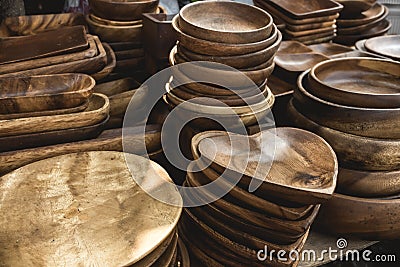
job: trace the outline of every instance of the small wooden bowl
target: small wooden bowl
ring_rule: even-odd
[[[123,42],[128,40],[131,41],[137,40],[141,40],[142,36],[142,24],[140,24],[129,26],[121,26],[105,25],[92,20],[88,14],[85,18],[88,25],[91,33],[99,36],[102,41],[109,42]]]
[[[400,171],[379,171],[375,172],[352,170],[351,169],[339,168],[338,181],[338,192],[353,196],[362,197],[381,197],[395,195],[400,193]]]
[[[304,72],[299,77],[297,84],[297,88],[295,88],[294,97],[299,106],[301,112],[314,121],[319,124],[340,131],[360,136],[376,138],[395,139],[400,138],[400,129],[398,126],[400,122],[400,108],[385,109],[363,108],[348,106],[344,106],[323,100],[313,95],[309,92],[310,88],[307,78],[308,72]],[[318,109],[318,113],[314,112]]]
[[[126,0],[89,0],[90,7],[94,14],[98,16],[109,20],[128,21],[132,21],[141,19],[143,13],[154,13],[158,6],[160,0],[142,0],[138,1]]]
[[[218,42],[213,42],[201,39],[196,38],[185,33],[181,30],[178,24],[179,15],[176,15],[172,21],[172,25],[177,33],[177,38],[181,45],[191,51],[201,54],[215,56],[226,56],[243,55],[251,53],[265,49],[273,44],[276,40],[276,36],[272,35],[265,39],[258,42],[249,43],[241,44],[234,44]],[[279,30],[276,34],[280,34]]]
[[[96,81],[88,75],[84,74],[54,74],[52,75],[44,75],[27,77],[5,78],[0,79],[0,86],[2,89],[0,93],[0,114],[17,113],[25,113],[60,109],[73,108],[81,105],[86,102],[91,95]]]
[[[321,126],[304,115],[293,104],[292,99],[289,103],[288,108],[289,117],[295,126],[303,128],[313,132],[319,135],[327,141],[332,146],[338,157],[341,166],[346,168],[373,171],[381,171],[396,170],[400,169],[400,140],[380,139],[363,137],[349,134],[326,127]]]
[[[120,21],[110,20],[99,17],[94,14],[90,14],[89,16],[92,21],[105,25],[114,26],[132,26],[142,24],[142,20],[128,21]]]
[[[228,1],[215,1],[201,2],[203,1],[189,4],[182,8],[179,13],[179,23],[181,30],[187,34],[200,39],[216,42],[235,44],[241,44],[258,42],[267,39],[270,35],[272,30],[273,20],[270,14],[257,7],[240,3]],[[254,19],[248,20],[249,16]]]
[[[385,200],[353,197],[336,193],[327,203],[322,206],[316,221],[319,227],[325,231],[328,231],[337,235],[355,236],[356,237],[369,240],[393,240],[400,239],[400,199]]]
[[[337,104],[367,108],[400,108],[400,63],[389,60],[366,58],[345,58],[341,59],[334,59],[322,62],[311,68],[308,77],[309,86],[307,88],[309,92],[315,96],[327,101]]]

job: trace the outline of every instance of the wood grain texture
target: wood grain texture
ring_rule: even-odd
[[[316,44],[308,46],[308,47],[314,51],[322,54],[329,57],[335,55],[349,52],[354,51],[354,49],[350,47],[337,44],[333,43],[323,43],[319,44]]]
[[[19,113],[24,113],[46,111],[60,109],[74,108],[84,104],[90,97],[95,84],[94,79],[87,75],[83,74],[56,74],[52,75],[46,75],[25,77],[9,78],[0,79],[0,86],[2,90],[0,93],[0,114]]]
[[[350,19],[346,18],[347,19],[337,19],[337,24],[339,28],[354,27],[366,24],[378,19],[378,18],[382,16],[385,12],[386,7],[380,3],[377,2],[374,6],[366,11],[361,13],[357,16],[356,17],[353,13],[354,18]]]
[[[311,30],[322,28],[330,27],[334,25],[335,25],[336,21],[334,18],[333,20],[325,22],[313,23],[306,24],[300,25],[294,25],[287,23],[285,27],[285,29],[293,32],[297,32]]]
[[[399,45],[400,39],[399,35],[395,35],[391,36],[384,36],[372,38],[367,40],[364,45],[366,49],[370,52],[374,53],[397,60],[400,60],[400,50]]]
[[[140,85],[135,79],[128,77],[130,78],[124,78],[111,81],[102,83],[97,83],[95,87],[94,88],[94,92],[103,94],[109,97],[113,95],[118,94],[125,92],[129,90],[136,89],[140,87]]]
[[[313,51],[312,49],[301,43],[297,41],[287,40],[286,41],[282,41],[280,45],[277,53],[278,55],[287,54],[294,54],[309,53]]]
[[[111,265],[129,265],[141,260],[155,249],[173,232],[181,214],[181,198],[176,188],[166,186],[167,182],[172,182],[165,170],[154,162],[136,155],[105,151],[70,154],[48,159],[28,165],[2,177],[0,185],[4,197],[1,208],[2,237],[0,241],[3,252],[7,251],[2,258],[2,264],[11,265],[23,262],[28,265],[44,265],[56,263],[74,265],[102,264]],[[152,190],[164,189],[163,194],[169,201],[178,206],[172,206],[156,200],[138,186],[134,179],[156,179],[165,180],[165,184],[152,185]],[[125,158],[129,161],[134,172],[130,172],[126,165]],[[60,247],[65,248],[63,253],[58,253]],[[16,202],[19,208],[15,209]]]
[[[114,52],[110,46],[106,43],[102,43],[103,46],[107,56],[107,60],[106,64],[104,68],[98,72],[91,75],[96,81],[97,81],[101,80],[105,78],[115,69],[116,65],[116,56]]]
[[[378,1],[375,0],[337,0],[337,2],[343,5],[343,9],[340,14],[344,17],[350,16],[350,17],[354,14],[358,14],[368,10]]]
[[[282,1],[276,0],[269,0],[268,4],[272,5],[280,11],[286,15],[296,19],[303,19],[319,17],[334,15],[338,13],[343,9],[342,5],[330,0],[323,1],[315,0],[310,1],[304,0],[299,1],[295,3],[289,0]]]
[[[134,26],[132,25],[142,24],[142,20],[126,21],[114,20],[110,20],[94,15],[96,14],[90,13],[92,14],[89,14],[90,19],[96,22],[104,25],[115,26]]]
[[[325,33],[328,32],[332,32],[333,29],[333,32],[337,28],[335,24],[334,25],[326,27],[314,29],[298,31],[292,31],[288,29],[285,29],[285,35],[291,38],[294,38],[299,37],[312,35]]]

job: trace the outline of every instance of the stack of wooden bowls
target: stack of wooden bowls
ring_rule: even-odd
[[[399,170],[400,166],[400,130],[399,126],[400,116],[400,63],[388,60],[369,58],[343,58],[326,61],[318,64],[300,76],[293,100],[289,104],[289,112],[295,125],[313,131],[325,139],[333,148],[338,156],[340,167],[338,177],[338,193],[324,208],[325,212],[321,219],[326,229],[342,234],[352,234],[371,239],[379,238],[399,238],[400,225],[397,220],[400,214],[398,210],[398,200],[387,200],[383,202],[374,198],[396,197],[400,192]],[[375,217],[382,212],[383,206],[389,216]],[[363,210],[358,208],[359,203],[364,203],[369,209]]]
[[[172,72],[172,81],[168,84],[166,100],[170,106],[174,107],[188,100],[194,100],[181,108],[188,112],[179,112],[183,116],[196,114],[207,118],[211,114],[233,128],[256,123],[257,119],[268,113],[274,101],[273,95],[266,85],[266,81],[274,69],[274,56],[278,49],[282,38],[281,34],[273,23],[272,18],[268,13],[256,7],[240,3],[221,1],[206,1],[186,5],[173,20],[172,24],[177,33],[178,44],[171,51],[169,60],[172,66],[176,66]],[[198,120],[193,122],[198,129],[213,129],[218,128],[210,121]],[[199,97],[208,97],[210,101],[195,99]],[[250,22],[249,15],[254,18]],[[225,106],[221,106],[222,102]]]
[[[342,10],[343,6],[335,1],[329,0],[307,0],[295,1],[285,0],[281,1],[275,0],[255,0],[254,3],[258,6],[271,13],[275,20],[284,22],[285,26],[283,30],[285,40],[295,40],[307,44],[313,44],[327,42],[333,39],[336,35],[336,20],[339,16],[339,12]]]
[[[0,95],[0,148],[1,152],[82,140],[97,137],[102,131],[109,117],[109,100],[105,95],[92,93],[95,82],[93,78],[84,74],[55,74],[17,78],[0,78],[0,85],[2,91]]]
[[[2,217],[0,231],[1,254],[6,253],[7,257],[1,257],[0,264],[6,266],[21,264],[28,266],[38,265],[54,265],[85,266],[93,264],[111,266],[181,266],[188,267],[188,259],[183,247],[179,245],[176,226],[182,212],[182,199],[175,187],[171,186],[172,181],[164,169],[152,161],[136,155],[108,151],[99,152],[75,153],[47,159],[27,165],[1,178],[0,191],[4,196],[0,210]],[[162,179],[165,183],[159,183],[148,189],[162,191],[162,196],[169,204],[154,199],[136,183],[134,179],[143,179],[151,181]],[[138,170],[132,174],[126,165],[125,159],[129,161],[131,168]]]
[[[182,235],[192,256],[192,262],[198,261],[203,266],[239,266],[296,266],[297,260],[279,261],[276,256],[265,255],[264,250],[267,246],[267,251],[301,251],[307,239],[310,227],[318,212],[321,203],[330,198],[336,186],[337,162],[335,154],[330,146],[319,136],[303,130],[292,128],[277,128],[273,130],[266,130],[252,136],[245,136],[219,131],[206,131],[195,136],[192,140],[192,150],[195,160],[188,168],[186,184],[190,190],[185,191],[184,203],[194,208],[185,208],[180,225]],[[251,194],[248,190],[254,179],[262,184]],[[200,202],[209,204],[196,206]],[[214,198],[224,192],[221,198]],[[218,199],[210,203],[213,198]]]
[[[42,15],[44,16],[32,16],[12,18],[6,18],[5,23],[17,34],[31,34],[24,36],[2,38],[2,52],[0,58],[0,77],[21,76],[27,76],[47,74],[68,73],[83,73],[92,75],[96,80],[100,80],[113,71],[116,63],[115,55],[112,49],[106,44],[101,42],[97,36],[87,35],[84,26],[79,25],[56,28],[53,24],[58,22],[61,26],[66,17],[61,16]],[[33,26],[26,27],[26,22]],[[22,51],[20,47],[26,47]],[[49,24],[49,28],[45,27]]]
[[[335,42],[352,46],[359,40],[373,37],[383,35],[389,31],[391,27],[391,23],[386,19],[389,13],[389,9],[385,6],[375,1],[377,0],[338,0],[344,7],[337,22],[338,27],[337,36],[334,40]]]

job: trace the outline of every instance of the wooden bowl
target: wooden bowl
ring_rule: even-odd
[[[98,16],[109,20],[126,21],[132,21],[141,19],[143,13],[154,13],[158,6],[160,0],[142,0],[138,1],[126,0],[89,0],[90,7],[94,14]]]
[[[377,0],[337,0],[337,2],[343,5],[343,8],[340,13],[342,17],[351,17],[355,15],[353,14],[358,14],[368,10],[369,9],[376,4]]]
[[[364,239],[371,240],[400,239],[400,199],[387,200],[363,198],[353,197],[335,193],[329,202],[323,205],[317,219],[318,224],[324,231],[328,231],[337,235],[353,236]]]
[[[91,75],[96,81],[99,81],[105,78],[112,73],[116,66],[116,55],[112,49],[107,43],[103,43],[103,45],[107,55],[107,63],[105,67],[101,70],[98,72]]]
[[[266,130],[251,136],[245,136],[216,131],[214,136],[202,139],[199,143],[198,150],[208,163],[212,163],[212,168],[220,173],[229,170],[243,177],[241,179],[245,184],[249,185],[252,178],[263,181],[260,186],[255,192],[258,196],[273,196],[296,203],[307,204],[317,204],[329,199],[335,189],[338,164],[335,153],[325,140],[310,132],[294,128],[276,128],[276,133],[272,130]],[[290,163],[290,168],[285,166]],[[270,142],[266,140],[276,140]]]
[[[140,87],[140,84],[134,79],[130,77],[126,78],[124,78],[108,82],[97,84],[95,86],[93,91],[96,93],[100,93],[105,95],[109,97],[113,95],[119,94],[125,92],[129,90],[136,89]]]
[[[376,20],[381,17],[385,13],[385,9],[388,9],[385,6],[377,2],[374,6],[358,15],[353,14],[354,18],[346,18],[342,19],[342,18],[337,19],[337,24],[339,28],[355,27],[358,26],[364,25],[372,22]]]
[[[91,33],[99,36],[102,41],[107,42],[121,42],[129,40],[130,41],[137,40],[141,40],[142,36],[142,24],[140,24],[129,26],[122,26],[104,25],[92,20],[88,14],[85,18],[88,25]]]
[[[303,128],[313,132],[319,135],[327,141],[332,146],[338,157],[341,166],[346,168],[373,171],[381,171],[396,170],[400,169],[400,140],[380,139],[363,137],[349,134],[326,127],[321,126],[316,123],[304,115],[294,106],[292,101],[290,101],[288,107],[288,113],[295,126]]]
[[[316,29],[320,28],[324,28],[331,27],[335,25],[336,20],[335,19],[331,21],[322,22],[310,23],[311,24],[296,25],[286,24],[286,29],[292,32],[299,32],[303,31]]]
[[[383,109],[371,108],[362,108],[350,106],[346,106],[332,103],[321,99],[313,95],[309,92],[310,88],[307,78],[308,72],[305,72],[300,75],[295,89],[294,96],[300,110],[312,120],[321,125],[344,132],[360,136],[376,138],[396,139],[400,137],[400,130],[398,126],[400,122],[400,108]],[[318,113],[314,112],[318,109]]]
[[[378,54],[387,57],[391,58],[398,61],[400,60],[400,50],[399,46],[400,40],[400,35],[390,35],[388,36],[384,36],[376,37],[366,40],[365,44],[364,45],[366,49],[370,52]]]
[[[2,89],[0,93],[0,114],[15,113],[25,113],[77,107],[85,103],[90,96],[95,85],[95,80],[88,75],[82,74],[55,74],[53,75],[47,75],[13,78],[4,78],[0,79],[0,86]]]
[[[355,50],[349,47],[333,43],[319,43],[321,44],[316,44],[308,46],[310,48],[314,51],[322,54],[329,57],[332,56],[349,52],[354,51]]]
[[[285,15],[297,20],[312,18],[318,18],[333,15],[339,13],[343,9],[343,5],[340,4],[334,1],[328,0],[320,1],[322,0],[303,0],[295,2],[288,0],[272,0],[267,3],[275,8]]]
[[[381,197],[395,195],[400,193],[400,171],[378,171],[374,172],[368,171],[361,171],[342,168],[339,168],[338,181],[338,192],[353,196],[364,197]]]
[[[213,42],[201,39],[196,38],[185,33],[181,30],[178,24],[179,15],[176,15],[172,21],[172,25],[177,33],[177,39],[180,43],[183,46],[189,50],[201,54],[215,56],[226,56],[243,55],[251,53],[265,49],[273,44],[276,40],[276,36],[272,35],[265,39],[258,42],[249,43],[241,44],[234,44],[218,42]],[[280,35],[279,30],[276,34]]]
[[[368,58],[345,58],[326,61],[320,63],[311,68],[308,77],[308,81],[309,85],[307,89],[311,94],[324,100],[339,104],[344,105],[368,108],[400,108],[400,63],[388,60]]]
[[[179,25],[181,30],[187,34],[196,38],[210,41],[234,44],[241,44],[258,42],[267,39],[270,35],[272,30],[273,20],[270,14],[257,7],[240,3],[228,1],[212,1],[210,2],[202,2],[192,3],[183,7],[179,13]],[[251,14],[252,20],[248,19]]]
[[[297,41],[285,40],[286,41],[282,41],[279,47],[277,55],[287,54],[295,54],[308,53],[313,52],[313,50],[305,45]]]
[[[92,21],[105,25],[116,26],[130,26],[142,24],[142,20],[126,21],[120,21],[110,20],[99,17],[94,14],[90,14],[89,16]]]
[[[274,61],[277,67],[277,71],[282,70],[288,72],[296,73],[296,78],[299,73],[309,69],[320,62],[328,60],[329,58],[322,54],[314,52],[310,52],[308,53],[286,54],[282,54],[278,53],[275,58]]]

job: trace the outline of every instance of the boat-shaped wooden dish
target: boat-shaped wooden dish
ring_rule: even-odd
[[[328,57],[335,55],[350,52],[355,50],[349,47],[333,43],[322,43],[320,44],[316,44],[308,46],[309,48],[318,53],[320,53]]]
[[[0,137],[37,133],[46,131],[65,130],[63,129],[77,128],[92,125],[99,123],[105,120],[109,114],[109,101],[106,96],[99,94],[93,94],[86,109],[81,112],[69,114],[36,117],[5,120],[0,120]]]
[[[268,38],[272,32],[273,20],[270,14],[263,10],[257,7],[240,3],[228,1],[212,1],[210,2],[200,2],[185,6],[179,11],[179,25],[181,30],[189,35],[199,39],[217,42],[236,44],[259,42]],[[254,19],[248,20],[249,16]]]
[[[220,174],[229,169],[242,176],[241,181],[250,185],[251,178],[262,181],[259,188],[255,191],[258,196],[274,196],[278,198],[284,198],[295,203],[310,204],[320,203],[330,198],[336,186],[336,180],[338,164],[335,153],[325,140],[310,132],[294,128],[277,128],[276,131],[266,130],[252,136],[245,136],[216,131],[214,137],[207,137],[199,141],[198,149],[201,156],[205,158]],[[287,164],[291,165],[289,169]]]
[[[288,41],[282,41],[279,47],[277,54],[278,57],[278,55],[287,54],[294,54],[309,53],[314,51],[302,43],[296,41],[292,41],[286,40]]]
[[[394,59],[398,61],[400,60],[400,35],[391,35],[387,36],[382,36],[376,37],[366,40],[366,41],[364,45],[366,49],[370,52]]]
[[[91,76],[97,81],[101,80],[105,78],[115,69],[116,65],[116,56],[114,52],[111,48],[107,43],[102,43],[103,46],[107,56],[107,62],[104,68],[98,72],[91,75]]]
[[[0,79],[0,114],[19,113],[24,113],[62,109],[75,108],[85,103],[90,97],[95,84],[94,79],[85,74],[60,74],[11,78],[6,78]]]
[[[3,38],[0,41],[0,48],[2,52],[0,55],[0,65],[2,64],[18,62],[33,59],[81,51],[88,48],[88,42],[85,28],[82,26],[75,26],[73,27],[66,27],[55,30],[48,31],[30,36],[13,37]],[[20,49],[21,47],[25,47],[25,49]]]
[[[2,261],[7,265],[17,261],[29,265],[34,265],[36,256],[40,253],[44,264],[65,263],[66,257],[72,265],[86,265],[98,260],[96,255],[103,254],[102,261],[105,265],[131,265],[143,259],[158,247],[174,232],[182,211],[182,199],[175,187],[165,185],[172,182],[166,171],[159,165],[143,157],[127,153],[104,151],[96,151],[64,155],[29,164],[3,177],[0,183],[1,188],[13,181],[12,186],[7,186],[4,193],[8,196],[3,199],[1,211],[8,223],[2,223],[1,236],[2,250],[7,251],[8,258]],[[162,190],[162,194],[169,204],[159,201],[152,197],[133,180],[140,179],[142,175],[151,180],[162,179],[166,184],[158,183],[151,190]],[[78,236],[82,242],[97,245],[86,249],[90,256],[80,257],[83,248],[75,241]],[[61,255],[57,253],[60,246],[69,246],[68,250]],[[136,171],[131,173],[127,165],[127,160]],[[70,220],[78,220],[82,223],[71,225]],[[50,245],[46,243],[50,235],[54,242]],[[42,234],[39,238],[34,232],[40,230]],[[22,209],[12,209],[14,205],[22,206]],[[64,205],[54,206],[54,200]],[[17,233],[10,234],[11,229],[16,229]],[[30,240],[30,242],[17,242],[17,240]],[[20,223],[28,218],[30,223]],[[61,214],[62,220],[55,215]],[[47,213],[39,212],[46,209]],[[73,236],[70,231],[76,231]],[[133,212],[126,212],[127,208]],[[114,223],[103,224],[108,221]],[[18,247],[13,245],[19,243]]]
[[[311,52],[309,53],[286,54],[277,54],[274,60],[276,66],[283,70],[287,72],[293,72],[297,73],[302,72],[309,69],[317,64],[321,62],[330,59],[322,54],[315,52]]]
[[[357,16],[353,15],[354,18],[349,19],[345,19],[341,18],[337,19],[337,24],[339,28],[354,27],[367,24],[376,20],[382,16],[385,12],[386,7],[380,3],[376,3],[373,7],[363,12]]]
[[[337,14],[343,9],[343,5],[333,1],[329,0],[310,0],[312,1],[304,0],[294,2],[289,0],[271,0],[267,3],[272,5],[277,9],[282,12],[286,15],[292,18],[299,19],[304,19],[311,18],[328,16]]]
[[[369,108],[400,108],[400,63],[387,60],[367,58],[344,58],[342,59],[335,59],[323,62],[312,67],[309,73],[307,90],[315,96],[331,102],[343,105],[354,106]]]
[[[103,94],[109,97],[113,95],[119,94],[125,92],[129,90],[136,89],[140,87],[140,84],[134,79],[130,77],[128,78],[124,78],[108,82],[97,84],[94,88],[94,92]]]

